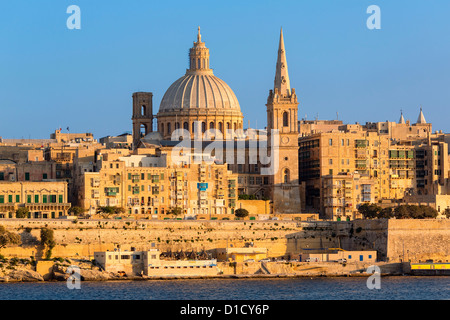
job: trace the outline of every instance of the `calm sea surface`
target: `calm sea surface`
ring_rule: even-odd
[[[381,289],[369,290],[366,285],[367,278],[363,277],[353,278],[311,278],[289,279],[238,279],[174,280],[130,281],[98,282],[82,282],[80,290],[72,290],[68,289],[65,282],[43,283],[0,283],[0,300],[147,300],[294,300],[439,300],[450,300],[450,277],[381,277]]]

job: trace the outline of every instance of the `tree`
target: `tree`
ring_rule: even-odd
[[[369,219],[373,219],[378,217],[382,209],[378,206],[374,204],[363,203],[358,209],[358,211],[362,214],[364,218]]]
[[[29,213],[30,212],[28,208],[24,207],[19,207],[16,211],[16,218],[20,219],[27,218]]]
[[[425,206],[423,205],[419,207],[421,211],[421,218],[423,219],[427,219],[436,218],[438,215],[438,211],[433,208],[429,206]]]
[[[83,208],[78,206],[73,206],[75,207],[71,207],[68,211],[70,211],[68,212],[76,216],[82,216],[87,210]]]
[[[8,245],[20,245],[21,243],[21,239],[20,235],[7,231],[4,226],[0,226],[0,248],[6,247]]]
[[[403,205],[396,207],[394,210],[394,214],[397,219],[428,219],[435,218],[438,216],[438,212],[433,208],[428,206],[422,205],[419,206],[415,205]]]
[[[42,228],[40,233],[41,241],[41,245],[44,245],[42,246],[47,247],[46,258],[46,259],[50,259],[52,252],[52,250],[56,244],[56,242],[54,240],[54,233],[52,229],[46,228]]]
[[[396,207],[394,210],[394,214],[395,218],[400,219],[405,219],[410,217],[409,212],[407,206],[408,205],[403,205]]]
[[[235,210],[235,216],[238,218],[244,218],[248,216],[249,214],[248,210],[247,210],[243,208],[238,208],[240,209]]]
[[[182,213],[182,208],[178,207],[173,207],[175,208],[171,208],[168,212],[168,213],[173,215],[176,216],[181,215]]]
[[[444,211],[444,216],[445,214],[446,218],[450,218],[450,208],[446,208]]]
[[[394,213],[393,208],[389,207],[381,209],[378,215],[378,219],[379,218],[389,219],[394,217]]]
[[[120,214],[125,212],[125,209],[122,207],[108,206],[105,206],[97,208],[97,213],[100,213],[104,219],[108,217],[112,214]]]

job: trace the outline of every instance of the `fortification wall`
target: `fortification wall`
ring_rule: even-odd
[[[246,243],[253,242],[254,246],[267,248],[269,257],[297,258],[299,254],[327,248],[341,248],[345,250],[377,250],[378,259],[391,262],[410,261],[414,262],[427,260],[450,261],[450,220],[358,220],[347,222],[298,223],[293,221],[188,221],[114,220],[79,220],[74,222],[66,220],[15,220],[5,219],[0,222],[8,231],[20,234],[23,245],[19,247],[8,247],[0,249],[0,254],[26,258],[32,256],[39,257],[43,255],[42,249],[39,245],[41,227],[54,229],[54,237],[57,245],[52,251],[52,257],[78,257],[93,258],[93,251],[113,250],[119,243],[124,251],[134,247],[138,250],[148,249],[154,242],[162,251],[195,250],[214,250],[218,248],[235,247],[243,247]]]

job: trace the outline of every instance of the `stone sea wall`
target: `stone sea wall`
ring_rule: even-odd
[[[450,220],[358,220],[345,222],[245,221],[197,221],[105,220],[13,220],[5,219],[0,222],[8,231],[20,234],[23,245],[19,247],[8,247],[0,249],[0,254],[11,257],[28,258],[32,256],[39,258],[43,256],[43,249],[39,244],[41,227],[46,227],[54,230],[54,237],[57,244],[52,251],[52,257],[84,258],[91,259],[95,251],[112,250],[120,244],[123,251],[133,247],[137,250],[147,250],[155,242],[161,251],[196,250],[209,250],[213,253],[216,248],[242,247],[251,242],[254,246],[267,248],[269,257],[298,258],[299,254],[330,248],[341,248],[345,250],[377,250],[379,260],[392,262],[409,261],[424,261],[428,259],[446,261],[450,260]]]

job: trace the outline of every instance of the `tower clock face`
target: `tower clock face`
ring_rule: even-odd
[[[290,140],[289,137],[282,137],[281,141],[283,145],[284,144],[288,144]]]

